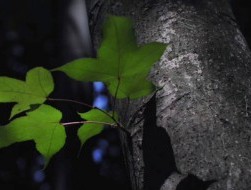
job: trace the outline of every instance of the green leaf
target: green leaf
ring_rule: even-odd
[[[36,149],[44,156],[45,160],[45,165],[47,165],[51,157],[63,147],[65,143],[66,135],[64,127],[59,123],[62,117],[61,112],[54,108],[50,106],[46,105],[42,105],[32,112],[28,112],[26,116],[21,117],[14,120],[8,124],[0,127],[0,148],[6,147],[12,144],[17,142],[21,142],[31,140],[35,141],[36,145]]]
[[[47,96],[52,92],[54,88],[54,84],[53,79],[51,73],[47,70],[41,67],[37,67],[29,71],[26,76],[26,80],[25,82],[23,81],[7,77],[0,77],[0,102],[17,102],[17,103],[13,108],[11,114],[11,118],[17,114],[29,109],[32,104],[41,104],[45,101]]]
[[[101,124],[98,122],[107,123],[107,125],[116,125],[116,122],[108,115],[104,113],[97,109],[93,109],[85,113],[80,113],[81,118],[94,123],[88,123],[81,126],[78,131],[78,136],[81,142],[81,146],[90,138],[100,133],[101,133],[104,128],[104,124]],[[116,120],[117,116],[115,113],[115,118]]]
[[[137,46],[132,24],[131,20],[124,17],[110,16],[105,23],[103,30],[103,34],[104,38],[98,51],[98,56],[96,59],[90,58],[76,60],[53,70],[65,72],[69,76],[74,79],[82,81],[102,81],[107,85],[111,94],[117,98],[138,98],[147,95],[154,90],[152,83],[146,80],[148,74],[153,64],[158,61],[166,48],[166,45],[161,43],[153,42],[140,47]]]

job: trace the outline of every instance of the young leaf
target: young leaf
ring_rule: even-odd
[[[50,72],[47,70],[41,67],[37,67],[29,71],[26,76],[26,80],[25,82],[23,81],[7,77],[0,77],[0,102],[17,102],[17,103],[13,108],[11,113],[11,117],[15,116],[17,114],[29,109],[32,104],[41,104],[45,101],[47,96],[53,91],[54,87],[53,79]]]
[[[102,132],[103,128],[104,128],[104,124],[99,124],[101,123],[105,123],[108,125],[116,125],[115,121],[110,117],[104,113],[99,110],[95,109],[93,109],[85,113],[80,113],[81,118],[91,122],[94,122],[92,123],[88,123],[81,126],[78,130],[78,136],[81,142],[81,146],[82,145],[90,138]],[[117,118],[116,114],[115,117]]]
[[[36,145],[36,149],[44,156],[45,160],[45,164],[47,165],[51,157],[62,148],[65,143],[66,136],[64,126],[60,125],[60,121],[62,117],[61,112],[54,108],[48,105],[42,105],[34,111],[27,113],[27,116],[21,117],[14,120],[8,124],[4,126],[0,127],[0,148],[6,147],[14,143],[19,142],[31,140],[35,141]]]
[[[147,95],[153,91],[152,83],[146,80],[148,74],[153,64],[158,61],[166,48],[165,44],[155,42],[139,47],[137,46],[132,24],[131,20],[124,17],[110,16],[105,23],[103,30],[103,34],[104,38],[98,51],[98,57],[95,59],[90,58],[84,59],[78,59],[53,70],[63,71],[71,78],[82,81],[103,81],[108,87],[110,93],[118,98],[138,98]]]

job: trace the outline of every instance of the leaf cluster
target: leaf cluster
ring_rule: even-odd
[[[114,111],[108,112],[83,103],[92,109],[85,113],[78,113],[83,120],[75,122],[61,123],[62,115],[60,111],[44,103],[48,100],[64,100],[48,98],[54,89],[54,84],[51,72],[46,69],[41,67],[37,67],[27,72],[25,81],[15,79],[7,77],[0,77],[0,103],[11,102],[16,103],[12,109],[10,119],[15,118],[6,125],[0,127],[0,148],[8,146],[17,142],[21,142],[31,140],[35,142],[37,150],[45,157],[45,166],[54,154],[56,153],[64,146],[66,137],[65,126],[76,124],[81,124],[77,133],[82,145],[90,138],[98,134],[103,130],[105,125],[120,128],[124,128],[118,122],[118,116]],[[155,42],[140,46],[137,45],[134,34],[132,21],[124,17],[110,16],[106,21],[103,28],[103,40],[97,54],[97,58],[84,58],[73,61],[51,71],[61,71],[65,73],[70,77],[74,79],[86,82],[101,81],[106,84],[111,95],[116,99],[128,98],[132,99],[136,98],[140,98],[153,92],[154,87],[150,81],[146,80],[149,71],[154,63],[159,60],[166,47],[165,44]],[[26,112],[26,116],[17,117],[21,112]],[[36,109],[31,109],[34,105],[38,105]]]

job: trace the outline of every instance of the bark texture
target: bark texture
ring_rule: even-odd
[[[164,87],[153,95],[137,101],[120,101],[117,108],[121,118],[121,122],[130,130],[131,136],[121,135],[122,144],[132,183],[132,189],[138,190],[142,189],[157,190],[205,189],[212,190],[251,190],[251,124],[250,101],[251,53],[236,23],[229,6],[226,0],[185,0],[181,1],[167,0],[152,1],[148,0],[129,1],[123,0],[111,0],[103,2],[101,11],[102,19],[94,22],[95,42],[96,48],[100,41],[100,24],[106,13],[129,16],[134,20],[137,39],[139,44],[157,41],[169,44],[160,62],[156,63],[149,76],[156,86]]]

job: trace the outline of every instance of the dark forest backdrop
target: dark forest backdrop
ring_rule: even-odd
[[[77,190],[107,188],[124,190],[129,189],[129,183],[126,176],[117,133],[115,129],[107,129],[100,135],[89,141],[84,147],[78,157],[78,153],[80,144],[76,136],[76,131],[78,126],[67,128],[68,137],[67,142],[63,150],[54,157],[46,170],[41,170],[43,162],[41,156],[36,152],[33,142],[19,143],[7,148],[0,150],[0,189],[7,190],[17,189],[36,190]],[[42,66],[50,69],[63,64],[70,60],[80,57],[89,56],[93,55],[92,50],[83,50],[82,54],[70,49],[66,41],[67,31],[65,28],[67,18],[66,11],[69,4],[70,0],[0,0],[0,75],[5,75],[21,79],[24,79],[25,73],[30,69],[37,66]],[[106,96],[106,91],[101,83],[91,84],[83,84],[69,79],[62,74],[54,74],[57,86],[53,96],[59,98],[68,98],[86,102],[105,108],[109,106],[108,100]],[[251,47],[251,5],[249,0],[231,0],[233,10],[241,29]],[[82,111],[86,111],[85,108],[70,104],[62,104],[56,103],[55,106],[64,111],[65,121],[71,121],[79,118],[74,114],[74,110]],[[0,125],[7,124],[10,112],[10,104],[0,104]]]

